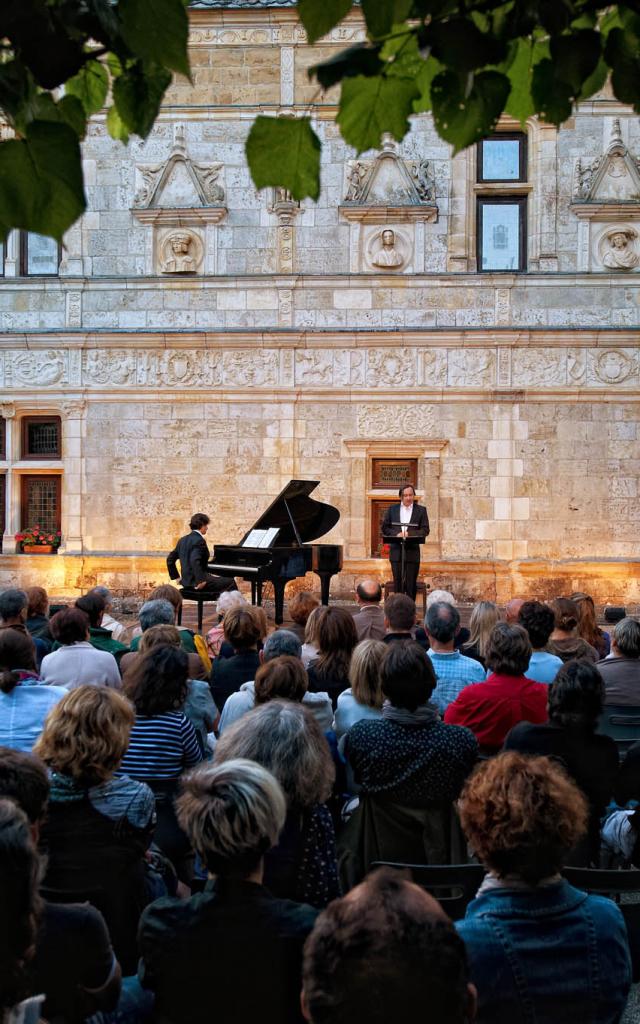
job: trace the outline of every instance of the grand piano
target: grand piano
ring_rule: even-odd
[[[209,570],[219,576],[238,577],[252,582],[252,603],[261,604],[263,583],[273,583],[275,602],[275,622],[279,625],[283,620],[284,591],[287,582],[313,571],[320,577],[322,605],[328,604],[331,577],[342,569],[343,554],[341,545],[308,543],[324,535],[338,522],[340,514],[335,507],[308,497],[320,481],[291,480],[237,545],[214,544],[212,559],[208,566]]]

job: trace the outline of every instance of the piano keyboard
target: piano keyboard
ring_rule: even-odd
[[[258,574],[260,568],[237,563],[234,565],[229,565],[215,562],[209,564],[208,568],[214,571],[219,570],[231,570],[236,573],[245,572]]]

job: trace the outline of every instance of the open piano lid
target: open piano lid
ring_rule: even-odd
[[[293,519],[302,543],[310,542],[326,534],[339,521],[340,513],[335,507],[310,498],[310,493],[319,485],[319,481],[291,480],[266,510],[253,525],[251,529],[265,529],[276,527],[279,531],[273,546],[296,546],[298,542],[291,520]],[[250,529],[243,538],[242,543],[251,531]]]

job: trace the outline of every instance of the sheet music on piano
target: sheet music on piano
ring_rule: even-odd
[[[275,540],[279,532],[279,528],[275,527],[264,529],[253,529],[248,533],[241,546],[263,549],[269,548]]]

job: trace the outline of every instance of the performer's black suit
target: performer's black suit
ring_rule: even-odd
[[[205,581],[207,586],[201,589],[217,596],[224,590],[233,590],[238,589],[235,580],[212,575],[207,571],[210,553],[203,535],[198,530],[194,530],[180,539],[174,549],[167,557],[166,562],[170,578],[174,580],[179,578],[183,587],[193,588]],[[180,574],[175,563],[180,560]]]
[[[416,595],[416,585],[420,562],[420,544],[429,533],[429,523],[426,508],[414,502],[405,545],[405,583],[404,592],[414,600]],[[382,535],[390,547],[390,562],[397,594],[403,592],[401,560],[402,552],[402,542],[398,539],[401,534],[401,527],[391,525],[400,522],[400,503],[390,506],[384,517],[381,528]]]

